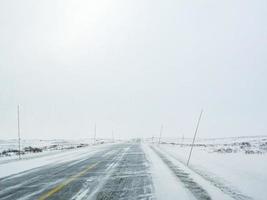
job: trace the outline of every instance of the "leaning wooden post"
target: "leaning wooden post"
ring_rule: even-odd
[[[199,126],[200,122],[203,112],[203,110],[201,110],[200,116],[199,116],[196,129],[194,135],[194,136],[191,147],[189,156],[187,162],[187,167],[189,164],[190,160],[193,148],[196,136]]]

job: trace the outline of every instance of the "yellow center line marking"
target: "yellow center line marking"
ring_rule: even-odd
[[[70,183],[78,178],[82,176],[87,172],[93,168],[98,164],[101,162],[98,162],[89,166],[85,169],[77,174],[72,176],[68,179],[63,182],[50,190],[46,193],[42,195],[37,199],[39,200],[45,200],[61,190]]]

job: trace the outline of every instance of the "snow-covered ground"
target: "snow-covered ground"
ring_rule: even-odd
[[[163,200],[172,200],[177,199],[178,196],[179,198],[180,199],[187,200],[194,199],[193,195],[188,191],[185,189],[181,183],[177,182],[177,179],[162,160],[158,157],[154,151],[146,145],[143,145],[144,152],[145,152],[150,165],[151,174],[156,194],[156,199]]]
[[[105,189],[105,184],[109,185],[118,179],[125,177],[125,187],[132,183],[147,182],[142,186],[138,185],[135,189],[142,188],[143,193],[159,200],[170,200],[179,198],[185,200],[207,199],[240,200],[250,200],[254,199],[265,200],[267,197],[266,184],[267,186],[267,154],[265,150],[265,145],[267,137],[246,137],[244,138],[229,138],[206,140],[197,140],[196,145],[193,150],[192,156],[188,167],[186,164],[190,149],[190,140],[184,140],[182,144],[170,139],[163,139],[161,144],[147,140],[141,144],[137,141],[112,143],[107,141],[103,144],[93,145],[88,142],[89,145],[82,148],[63,148],[60,150],[46,150],[40,153],[30,153],[23,155],[21,160],[17,160],[17,156],[1,157],[0,162],[0,178],[6,177],[4,180],[23,176],[27,177],[28,173],[39,172],[40,169],[53,168],[53,166],[64,166],[67,162],[70,167],[76,165],[83,168],[83,161],[89,162],[104,159],[103,165],[99,166],[99,170],[105,170],[110,161],[108,155],[114,154],[116,159],[117,154],[126,155],[122,161],[120,158],[114,168],[113,174],[107,174],[103,180],[100,178],[99,183],[105,194],[109,193],[109,189]],[[60,144],[64,147],[79,145],[81,142],[53,140],[53,141],[28,142],[27,145],[31,145],[40,148],[51,145]],[[236,150],[218,151],[218,149],[230,148]],[[123,154],[124,148],[132,150],[126,154]],[[2,142],[8,149],[12,146]],[[246,153],[247,150],[253,151],[255,153]],[[92,158],[97,152],[99,157]],[[121,173],[123,168],[126,173]],[[131,164],[133,157],[135,162]],[[99,153],[106,151],[106,154]],[[114,178],[108,178],[112,175]],[[117,186],[113,185],[116,190]],[[148,188],[146,184],[150,184]]]
[[[44,154],[49,154],[50,152],[59,151],[64,151],[79,148],[90,146],[96,144],[102,144],[115,142],[113,140],[109,139],[97,139],[95,143],[93,139],[68,140],[59,139],[51,140],[45,140],[33,139],[31,140],[21,140],[21,154],[22,158],[38,157]],[[6,160],[12,160],[18,158],[18,141],[14,139],[9,139],[11,140],[0,140],[0,162]]]
[[[248,154],[262,154],[267,153],[267,136],[252,136],[248,137],[243,137],[221,138],[212,138],[214,139],[206,138],[197,138],[195,142],[195,146],[197,146],[203,149],[204,150],[211,152],[226,153],[235,153],[240,152]],[[183,146],[191,146],[192,140],[192,138],[163,138],[160,140],[162,145],[163,144],[169,144]],[[145,140],[149,143],[157,144],[159,140],[158,138],[148,138]]]
[[[21,140],[21,147],[22,151],[25,147],[31,146],[34,147],[52,149],[54,146],[54,150],[55,149],[65,148],[77,145],[81,143],[85,143],[87,144],[92,143],[92,140],[86,139],[88,140],[65,140],[61,139],[49,140],[42,140],[38,139],[24,140],[25,139]],[[18,150],[18,141],[15,139],[11,139],[9,140],[0,140],[0,152],[5,151],[3,150],[13,149]]]
[[[206,140],[197,140],[197,146],[194,147],[189,166],[189,169],[201,177],[228,194],[236,193],[236,195],[241,194],[254,199],[266,200],[267,196],[267,192],[266,188],[267,182],[267,170],[266,136],[260,137],[227,138],[220,139]],[[170,140],[162,140],[164,144],[153,144],[159,149],[166,154],[185,166],[187,161],[190,149],[190,146],[184,142],[183,145],[177,144]],[[231,149],[233,150],[226,150]]]

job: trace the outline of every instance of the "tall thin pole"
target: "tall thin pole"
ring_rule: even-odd
[[[114,131],[112,129],[112,142],[114,143],[115,142],[114,137]]]
[[[18,150],[19,159],[21,159],[21,145],[20,130],[20,115],[19,104],[17,107],[17,119],[18,133],[18,144],[19,152]]]
[[[183,145],[184,139],[184,135],[182,135],[181,147]]]
[[[96,124],[95,122],[94,131],[94,144],[96,144]]]
[[[187,161],[187,165],[188,167],[189,163],[191,156],[194,144],[196,136],[199,126],[200,122],[203,112],[203,110],[201,110],[200,116],[199,116],[196,129],[194,135],[194,136],[191,147],[189,156]]]
[[[163,125],[162,126],[161,124],[160,133],[158,144],[162,143],[161,142],[161,140],[163,129]]]

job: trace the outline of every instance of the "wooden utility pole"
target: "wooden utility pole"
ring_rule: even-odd
[[[21,145],[20,130],[20,115],[19,104],[17,107],[17,124],[18,128],[17,126],[18,130],[18,146],[19,152],[18,150],[19,159],[21,159]]]
[[[203,112],[203,110],[201,110],[200,116],[199,116],[196,129],[194,135],[194,136],[191,147],[189,156],[187,162],[187,167],[189,164],[190,160],[193,148],[196,136],[199,126],[200,122]]]
[[[163,129],[163,125],[162,126],[161,124],[160,133],[158,144],[162,143],[161,142],[161,140]]]

